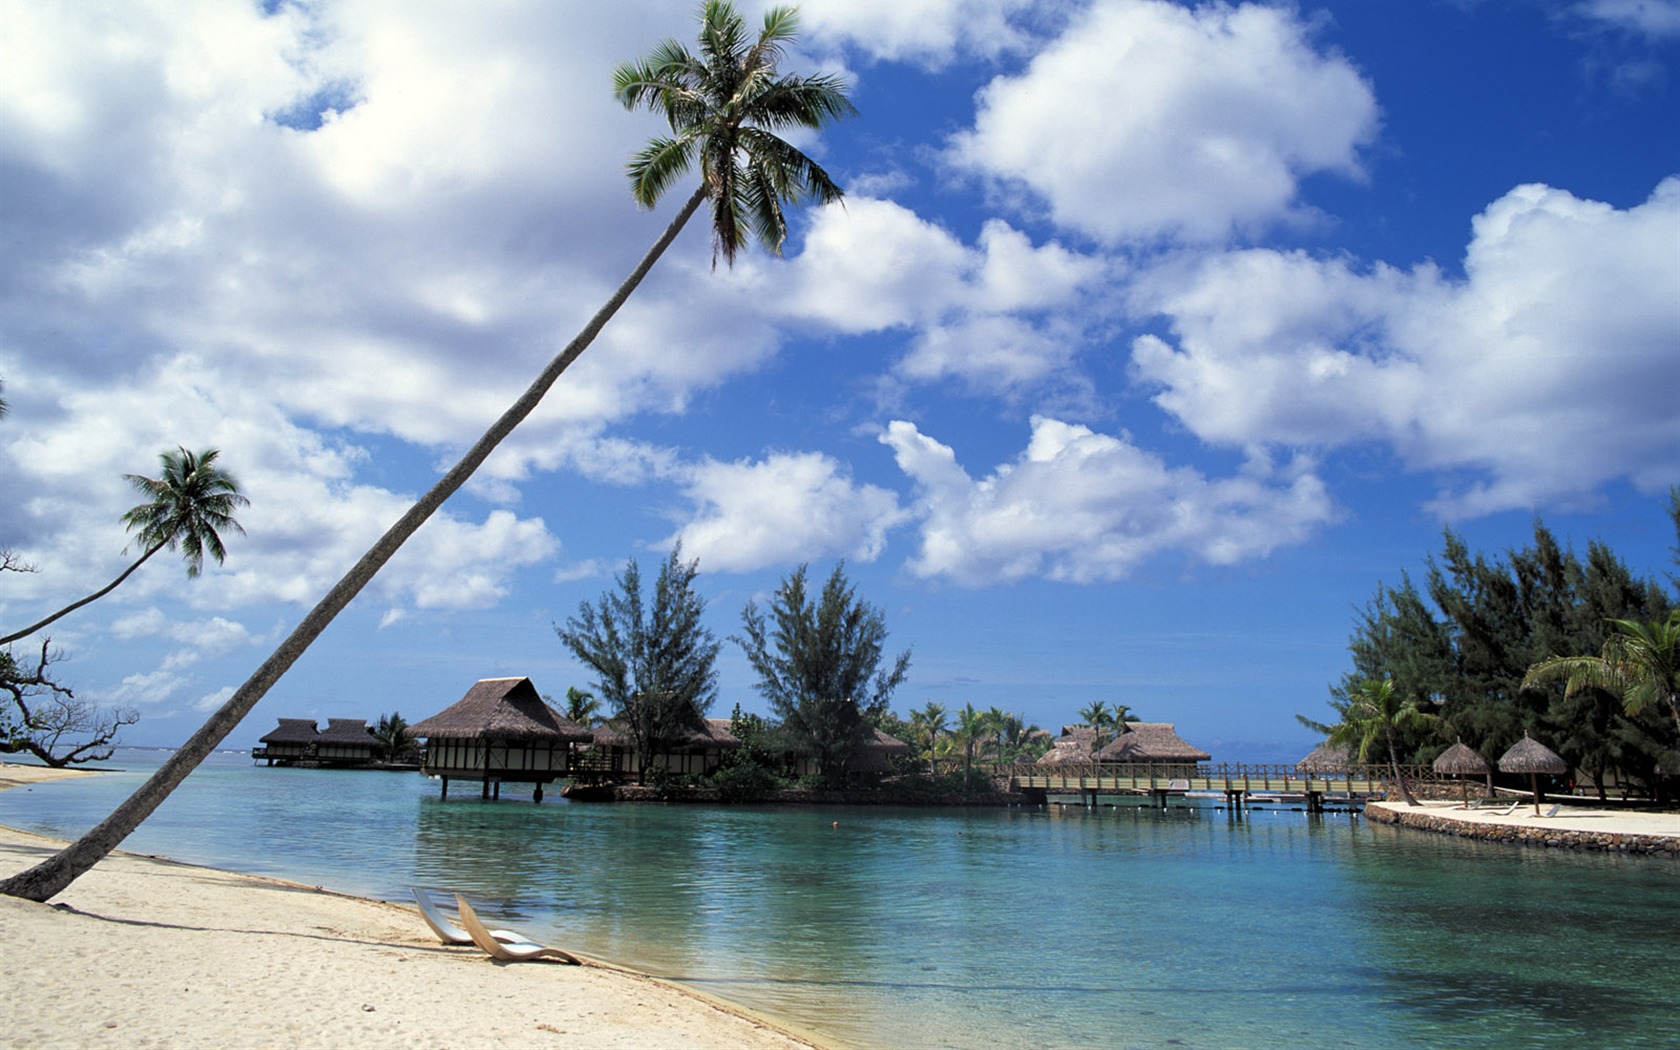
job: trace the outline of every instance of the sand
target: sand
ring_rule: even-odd
[[[1479,825],[1532,828],[1546,830],[1660,837],[1680,837],[1680,813],[1643,810],[1599,809],[1588,806],[1565,805],[1553,817],[1543,815],[1552,808],[1553,802],[1544,802],[1537,817],[1532,802],[1525,800],[1509,813],[1505,812],[1517,799],[1512,797],[1498,806],[1465,810],[1459,800],[1421,800],[1419,807],[1408,807],[1404,802],[1392,800],[1370,804],[1397,813],[1413,812]]]
[[[303,1047],[768,1048],[799,1050],[817,1045],[729,1006],[646,976],[601,964],[495,963],[475,948],[442,946],[426,929],[416,908],[342,895],[312,887],[116,852],[46,905],[0,896],[0,1001],[6,1004],[0,1047]],[[0,827],[0,873],[18,872],[63,844],[54,840]],[[46,779],[55,772],[28,766],[0,765],[0,788]]]

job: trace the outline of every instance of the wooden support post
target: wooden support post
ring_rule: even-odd
[[[533,802],[541,804],[543,797],[543,784],[539,782],[535,784],[533,795]]]
[[[1323,792],[1310,790],[1306,792],[1307,812],[1312,813],[1322,813],[1324,808],[1323,796]]]
[[[446,801],[449,783],[449,779],[447,775],[441,775],[442,788],[440,798],[442,800]]]
[[[482,779],[481,792],[481,800],[490,800],[490,780],[487,775]]]

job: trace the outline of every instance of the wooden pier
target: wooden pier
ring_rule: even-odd
[[[1171,797],[1192,794],[1222,794],[1233,809],[1250,805],[1258,796],[1292,796],[1302,798],[1308,811],[1321,811],[1328,800],[1359,804],[1372,797],[1387,797],[1389,773],[1387,766],[1363,766],[1340,771],[1304,772],[1291,765],[1263,764],[1102,763],[1098,764],[1067,764],[1051,767],[1024,764],[996,767],[994,774],[1000,787],[1042,804],[1052,795],[1078,796],[1085,805],[1096,805],[1100,796],[1144,796],[1163,808]],[[1413,780],[1433,780],[1426,769],[1402,768],[1402,775]]]

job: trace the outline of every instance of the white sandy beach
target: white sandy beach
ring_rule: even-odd
[[[316,888],[118,852],[46,905],[0,896],[0,1000],[7,1005],[0,1046],[20,1048],[95,1047],[303,1047],[808,1048],[814,1045],[735,1009],[651,978],[603,965],[497,964],[472,947],[445,947],[429,934],[415,908],[335,894]],[[62,844],[14,829],[0,828],[0,872],[22,870]],[[0,789],[57,775],[40,767],[0,765]]]
[[[1680,813],[1640,810],[1600,809],[1573,805],[1565,806],[1552,816],[1543,815],[1552,808],[1549,802],[1542,805],[1541,815],[1537,816],[1533,805],[1526,801],[1510,809],[1517,800],[1513,798],[1501,805],[1466,809],[1458,800],[1421,800],[1418,807],[1409,807],[1398,799],[1370,804],[1397,813],[1412,812],[1474,824],[1502,827],[1525,827],[1546,830],[1660,837],[1680,837]]]

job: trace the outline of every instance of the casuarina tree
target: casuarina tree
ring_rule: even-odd
[[[758,678],[758,687],[794,741],[815,757],[820,776],[838,775],[872,733],[868,716],[885,712],[891,695],[909,671],[908,650],[884,665],[887,631],[881,611],[858,598],[839,564],[815,601],[807,588],[807,567],[803,565],[782,583],[772,598],[768,616],[753,602],[742,612],[746,635],[737,638]]]
[[[608,301],[447,473],[384,533],[242,686],[124,803],[80,839],[37,866],[0,883],[0,892],[37,900],[48,900],[117,846],[215,748],[386,563],[537,406],[550,388],[604,328],[702,205],[710,206],[715,257],[730,263],[752,233],[770,253],[779,254],[787,234],[783,204],[840,201],[842,192],[821,167],[779,135],[791,129],[820,129],[854,111],[839,77],[785,75],[777,68],[797,30],[797,14],[788,7],[768,10],[755,39],[731,4],[710,0],[701,9],[697,53],[672,40],[658,46],[646,60],[621,66],[614,75],[615,94],[628,109],[647,108],[664,116],[672,134],[653,140],[629,165],[632,194],[638,203],[650,207],[682,176],[698,167],[699,184],[658,239]]]

